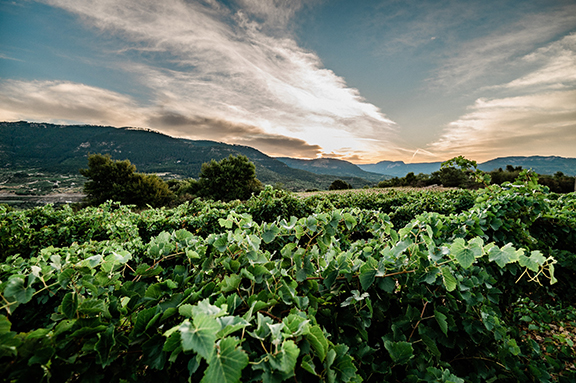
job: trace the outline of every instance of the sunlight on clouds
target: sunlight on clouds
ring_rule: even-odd
[[[149,0],[91,0],[46,0],[49,4],[60,7],[81,17],[84,22],[119,38],[136,50],[164,52],[169,54],[170,60],[157,58],[151,61],[124,57],[123,69],[137,75],[150,91],[149,102],[157,113],[174,113],[195,122],[202,118],[247,126],[260,126],[270,137],[289,135],[325,151],[337,151],[354,143],[359,151],[385,153],[396,136],[395,125],[375,106],[365,101],[356,89],[348,87],[343,79],[328,69],[324,69],[318,55],[300,48],[287,29],[290,20],[303,5],[301,1],[238,0],[239,10],[211,1],[189,3],[178,0],[155,1]],[[177,127],[181,135],[199,138],[199,131],[205,132],[205,137],[214,136],[204,129],[198,129],[191,124]],[[153,127],[159,130],[168,130],[173,128],[152,117]],[[378,142],[363,140],[367,138],[379,138]],[[300,156],[298,151],[283,155]]]
[[[129,97],[107,90],[70,82],[46,81],[33,81],[29,82],[12,80],[6,80],[0,83],[0,120],[9,120],[32,119],[40,121],[62,121],[95,124],[107,124],[112,123],[117,126],[129,125],[133,126],[144,122],[141,115],[141,108]]]
[[[506,97],[498,96],[480,98],[469,108],[470,112],[449,124],[437,141],[429,145],[430,151],[449,157],[459,155],[465,155],[476,160],[487,160],[497,156],[512,155],[556,155],[573,157],[576,153],[576,34],[572,33],[561,38],[524,56],[522,60],[535,66],[532,71],[510,82],[501,85],[484,88],[484,91],[497,91],[509,93]]]
[[[542,155],[574,156],[576,137],[576,112],[574,100],[576,100],[576,90],[570,90],[490,100],[478,99],[471,112],[449,124],[441,138],[430,146],[431,151],[449,156],[464,154],[478,161],[486,160],[503,155],[524,155],[528,153]]]
[[[509,68],[522,64],[517,60],[518,56],[523,56],[539,44],[544,43],[557,35],[572,30],[576,21],[576,5],[569,4],[554,12],[530,15],[502,30],[497,30],[486,36],[473,39],[467,42],[455,46],[453,56],[445,61],[430,80],[431,84],[448,88],[468,85],[479,80],[485,81],[494,76],[502,74],[504,68]]]
[[[256,126],[219,119],[196,117],[192,118],[174,113],[163,111],[155,106],[147,107],[140,106],[129,97],[107,90],[69,82],[45,81],[33,81],[29,82],[10,80],[0,82],[0,120],[6,121],[31,120],[42,122],[126,126],[134,126],[163,127],[162,131],[173,136],[200,139],[206,139],[255,147],[271,155],[286,156],[296,152],[308,157],[317,157],[321,152],[321,146],[312,145],[303,140],[278,134],[271,134]]]
[[[526,56],[524,60],[530,62],[544,62],[544,65],[538,70],[525,76],[515,80],[505,85],[506,88],[518,88],[532,86],[544,86],[554,88],[562,88],[576,84],[576,33],[573,33],[554,43],[531,54]]]

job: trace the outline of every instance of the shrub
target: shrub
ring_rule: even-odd
[[[343,190],[352,189],[352,186],[348,183],[345,181],[338,179],[337,179],[329,186],[329,190]]]

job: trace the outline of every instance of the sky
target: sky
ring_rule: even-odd
[[[338,157],[361,165],[390,159],[409,163],[442,161],[461,155],[480,163],[497,157],[534,155],[576,157],[576,0],[161,0],[0,0],[0,121],[25,121],[149,128],[177,137],[209,140],[251,146],[271,156],[302,158]]]

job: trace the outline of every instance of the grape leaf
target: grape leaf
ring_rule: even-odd
[[[220,325],[217,320],[206,315],[201,314],[194,317],[192,324],[187,318],[179,327],[181,337],[182,347],[184,351],[192,350],[201,355],[204,359],[209,360],[213,352],[216,339],[216,334],[220,329]]]
[[[474,263],[475,259],[475,251],[469,247],[465,245],[465,241],[461,238],[457,238],[453,243],[450,249],[451,253],[455,256],[456,260],[464,269],[468,269]]]
[[[325,360],[328,349],[328,342],[321,328],[318,325],[309,327],[309,333],[306,334],[306,338],[312,346],[318,357],[322,362]]]
[[[378,263],[374,258],[368,257],[365,263],[360,267],[360,271],[359,280],[363,290],[367,290],[372,284],[374,282],[377,271]]]
[[[13,298],[19,303],[23,304],[27,303],[31,300],[34,293],[36,289],[29,287],[25,287],[25,280],[20,277],[13,277],[9,279],[9,280],[4,291],[4,296]]]
[[[445,335],[447,335],[448,327],[447,320],[446,322],[447,316],[440,312],[436,310],[435,309],[434,314],[435,318],[440,328]]]
[[[94,349],[96,350],[98,356],[97,361],[104,368],[113,362],[115,358],[111,353],[111,349],[116,343],[114,336],[114,326],[110,325],[105,331],[97,334],[98,340],[95,345]]]
[[[455,278],[451,273],[450,269],[447,267],[442,267],[441,269],[443,280],[445,286],[448,291],[454,291],[456,287],[457,283],[456,279]]]
[[[406,364],[413,356],[413,348],[411,343],[402,341],[398,342],[392,342],[387,340],[384,341],[384,345],[394,363],[399,364]]]
[[[212,358],[208,361],[208,367],[206,370],[201,383],[211,383],[215,382],[222,383],[235,383],[240,381],[242,371],[248,364],[249,359],[247,355],[238,345],[239,341],[233,338],[228,337],[223,339],[219,343],[219,352],[213,354]]]
[[[74,292],[70,292],[65,295],[60,306],[62,313],[69,319],[76,317],[78,306],[78,295]]]

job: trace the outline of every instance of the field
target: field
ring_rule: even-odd
[[[451,190],[455,190],[458,188],[452,188],[436,186],[424,187],[420,188],[412,187],[399,187],[377,188],[348,189],[342,190],[315,191],[311,192],[296,192],[295,195],[299,197],[325,196],[329,195],[356,194],[370,195],[377,194],[385,194],[391,192],[443,192]]]
[[[0,374],[7,382],[154,382],[249,382],[315,381],[326,382],[573,382],[576,378],[576,318],[574,281],[576,276],[576,194],[552,194],[543,187],[528,182],[477,190],[362,190],[333,193],[295,194],[267,187],[258,197],[229,203],[195,200],[172,209],[150,209],[139,212],[112,202],[75,212],[67,205],[58,210],[50,205],[23,211],[0,205]]]

